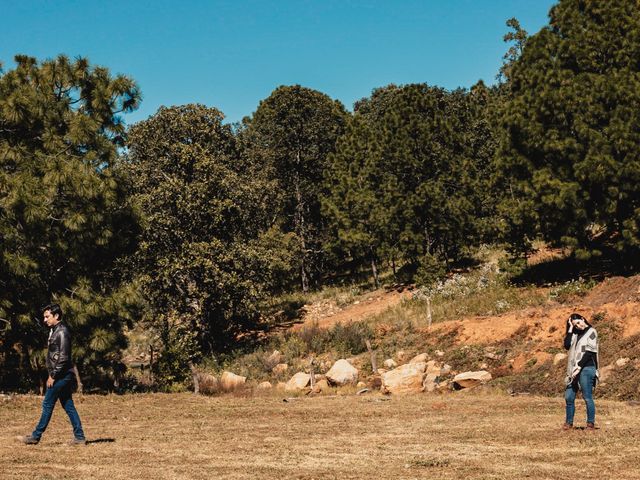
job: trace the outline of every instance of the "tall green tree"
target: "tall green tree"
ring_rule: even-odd
[[[27,384],[41,365],[47,335],[42,325],[40,307],[52,301],[60,302],[76,337],[75,359],[83,372],[86,367],[116,368],[124,342],[123,325],[132,319],[130,307],[136,304],[135,289],[123,284],[117,269],[117,261],[133,248],[138,220],[113,166],[124,140],[125,130],[121,115],[137,108],[140,96],[137,85],[125,75],[112,76],[106,68],[93,66],[84,57],[71,61],[64,56],[41,62],[26,56],[15,56],[16,67],[0,75],[0,317],[4,328],[0,334],[0,384],[16,388]]]
[[[502,121],[506,137],[498,161],[503,190],[509,194],[501,206],[507,235],[518,250],[526,252],[530,240],[538,235],[555,245],[573,248],[579,256],[587,257],[598,252],[594,238],[607,238],[621,251],[636,250],[640,244],[640,154],[637,147],[640,141],[640,63],[640,9],[637,2],[624,0],[562,0],[550,10],[550,24],[527,40],[520,56],[509,72],[510,96],[504,110]]]
[[[334,151],[336,139],[343,131],[347,117],[344,107],[338,102],[319,92],[296,85],[279,87],[266,99],[261,102],[252,118],[247,120],[246,135],[249,155],[254,163],[260,165],[277,180],[280,196],[273,213],[279,218],[283,231],[295,233],[298,239],[301,252],[299,266],[300,281],[303,291],[308,291],[313,280],[318,278],[322,270],[323,249],[327,228],[321,213],[319,197],[323,187],[323,173],[328,165],[328,155]]]
[[[356,267],[362,264],[365,259],[369,260],[375,285],[379,287],[378,261],[385,242],[383,233],[393,221],[393,210],[377,200],[377,195],[382,175],[381,148],[374,131],[361,114],[356,114],[349,120],[345,133],[338,140],[335,154],[330,155],[330,167],[325,170],[325,193],[322,197],[323,215],[328,218],[335,233],[334,241],[327,243],[326,247],[335,250],[343,262],[351,261]]]
[[[170,380],[184,375],[187,364],[199,356],[232,346],[237,334],[255,326],[259,319],[258,305],[265,294],[270,291],[296,251],[290,244],[292,239],[273,230],[268,212],[275,190],[272,180],[243,160],[231,127],[223,123],[223,115],[219,110],[201,105],[186,105],[170,108],[161,107],[153,117],[130,127],[128,155],[121,166],[131,182],[135,200],[143,212],[145,221],[139,249],[131,260],[131,268],[137,276],[147,302],[150,326],[160,334],[164,347],[164,377]],[[175,365],[169,364],[172,354]]]
[[[430,269],[436,264],[459,259],[464,248],[478,242],[484,230],[480,225],[492,211],[488,190],[491,161],[495,144],[488,114],[492,91],[479,83],[470,92],[459,90],[451,92],[421,84],[398,87],[393,85],[374,91],[372,97],[358,102],[353,122],[344,137],[339,140],[336,153],[332,157],[332,169],[327,172],[328,192],[326,207],[339,226],[339,235],[352,250],[355,243],[370,256],[400,256],[414,268]]]

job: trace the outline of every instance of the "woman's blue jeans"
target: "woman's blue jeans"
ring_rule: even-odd
[[[73,428],[74,437],[79,440],[84,440],[85,438],[81,423],[80,418],[72,400],[72,393],[75,386],[75,379],[73,371],[70,371],[62,378],[55,380],[53,386],[47,389],[42,405],[42,414],[39,422],[32,434],[33,438],[40,439],[47,427],[52,416],[56,401],[59,401],[68,416]]]
[[[595,366],[588,366],[581,369],[579,377],[579,383],[583,398],[586,404],[587,420],[588,423],[595,423],[595,405],[592,394],[593,392],[594,381],[596,374],[596,370]],[[571,384],[565,389],[566,413],[566,424],[573,424],[573,422],[575,411],[575,400],[577,391]]]

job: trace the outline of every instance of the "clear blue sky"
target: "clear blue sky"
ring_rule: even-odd
[[[151,116],[158,107],[196,102],[219,108],[231,122],[253,113],[260,102],[280,85],[300,84],[323,92],[341,101],[350,109],[355,100],[370,95],[372,89],[392,83],[400,84],[422,82],[447,88],[468,87],[480,79],[493,84],[507,47],[501,39],[507,30],[505,20],[515,16],[529,33],[535,33],[548,22],[548,12],[555,0],[237,0],[112,0],[106,1],[76,0],[0,0],[0,58],[5,70],[13,68],[13,56],[21,52],[44,60],[65,52],[69,57],[86,56],[92,63],[109,67],[112,72],[129,75],[139,83],[143,94],[143,103],[138,111],[125,117],[128,124]]]

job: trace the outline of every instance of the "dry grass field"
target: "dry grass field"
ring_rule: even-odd
[[[640,407],[612,401],[597,402],[600,430],[562,432],[560,426],[563,420],[563,399],[525,396],[512,397],[477,391],[431,396],[383,397],[376,394],[291,399],[288,403],[275,393],[265,396],[196,397],[190,394],[148,394],[117,396],[86,396],[77,403],[90,444],[81,448],[66,445],[72,433],[65,414],[58,405],[49,429],[38,446],[24,446],[15,440],[14,436],[29,433],[40,412],[40,397],[32,396],[16,397],[0,404],[0,479],[284,479],[412,479],[416,478],[465,479],[640,479]],[[583,422],[584,407],[580,401],[576,421]]]

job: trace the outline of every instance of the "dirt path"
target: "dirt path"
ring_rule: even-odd
[[[321,328],[329,328],[334,325],[340,323],[346,323],[363,320],[371,316],[380,314],[386,310],[399,304],[402,300],[411,298],[411,293],[407,290],[390,290],[380,289],[362,296],[358,301],[342,309],[337,308],[334,304],[326,306],[322,308],[309,308],[304,317],[303,323],[296,324],[292,329],[297,330],[316,324]]]

